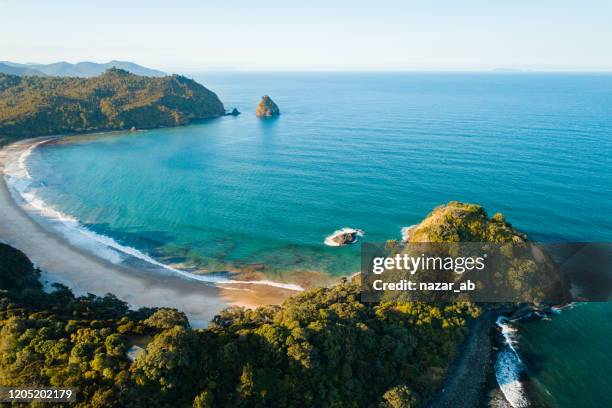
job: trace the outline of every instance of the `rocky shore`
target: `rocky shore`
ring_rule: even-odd
[[[493,347],[494,325],[499,313],[492,311],[487,311],[472,323],[469,334],[459,352],[459,356],[449,368],[442,389],[436,398],[429,403],[428,408],[472,408],[483,406],[487,398],[487,393],[495,356],[495,351]]]
[[[498,383],[495,370],[495,366],[499,353],[507,347],[506,340],[502,334],[501,328],[496,324],[497,319],[505,315],[509,320],[528,319],[540,319],[553,312],[550,306],[521,305],[516,307],[502,307],[488,310],[471,324],[469,333],[460,350],[459,355],[448,369],[442,389],[436,397],[428,404],[428,408],[517,408],[508,401]],[[521,384],[525,402],[521,407],[550,408],[550,406],[530,382],[527,373],[522,373],[521,378]]]

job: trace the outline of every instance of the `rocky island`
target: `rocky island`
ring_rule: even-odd
[[[277,116],[280,115],[279,109],[275,102],[267,95],[264,95],[261,100],[256,110],[256,116],[261,118]]]
[[[9,141],[25,137],[59,134],[128,129],[135,128],[139,129],[183,125],[195,120],[218,117],[225,114],[224,106],[216,94],[193,80],[179,75],[159,77],[147,77],[132,74],[122,69],[110,68],[99,76],[90,78],[23,76],[0,74],[0,136]]]
[[[329,246],[343,246],[355,243],[359,239],[357,238],[365,234],[363,230],[350,228],[344,228],[336,231],[325,239],[324,243]]]

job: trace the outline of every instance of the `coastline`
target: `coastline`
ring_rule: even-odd
[[[518,341],[513,333],[517,330],[509,325],[520,320],[533,318],[534,313],[521,311],[514,307],[501,307],[486,311],[470,325],[469,333],[460,348],[458,357],[451,363],[445,376],[443,385],[438,394],[428,403],[427,408],[472,408],[476,407],[489,408],[520,408],[525,407],[552,408],[551,403],[531,381],[528,367],[520,358],[518,352]],[[520,368],[508,364],[508,355],[517,357]],[[541,315],[536,313],[537,319],[546,318],[548,311]]]
[[[102,296],[110,292],[133,307],[172,307],[185,311],[193,327],[204,327],[221,310],[230,306],[242,306],[251,308],[269,304],[279,304],[296,291],[264,284],[235,283],[226,285],[200,281],[176,274],[156,272],[115,264],[91,254],[69,243],[64,237],[54,234],[35,221],[28,213],[27,204],[21,205],[14,201],[5,178],[7,160],[32,148],[46,139],[53,139],[53,137],[43,137],[23,140],[4,146],[0,151],[0,240],[24,252],[42,272],[41,277],[43,284],[60,283],[70,288],[78,295],[90,293]]]
[[[494,346],[491,331],[498,315],[496,311],[486,311],[470,325],[469,332],[460,349],[458,355],[447,371],[443,385],[436,397],[428,404],[428,408],[445,408],[449,407],[460,408],[473,408],[487,405],[488,399],[487,393],[490,383],[494,360]]]
[[[42,281],[61,283],[71,288],[77,294],[93,293],[101,296],[109,292],[133,306],[160,306],[173,307],[186,312],[193,327],[203,327],[222,309],[233,305],[251,308],[264,305],[279,303],[296,292],[268,285],[265,281],[249,282],[226,284],[206,282],[172,273],[164,273],[114,264],[71,244],[62,235],[53,233],[30,216],[24,206],[17,203],[9,190],[5,177],[6,153],[11,152],[15,156],[53,137],[43,137],[21,141],[7,146],[0,152],[0,240],[23,251],[39,268],[43,269]],[[500,345],[495,342],[496,334],[492,334],[493,323],[484,315],[472,325],[459,356],[449,369],[442,389],[430,406],[438,407],[449,406],[459,407],[492,406],[498,408],[511,407],[500,390],[494,375],[491,383],[491,376]],[[19,219],[16,213],[26,220]]]

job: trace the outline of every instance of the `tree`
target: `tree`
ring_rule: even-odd
[[[413,408],[418,406],[418,397],[408,386],[404,385],[399,385],[390,389],[384,393],[383,397],[383,401],[381,404],[381,408]]]
[[[144,324],[150,327],[161,329],[169,329],[175,326],[189,327],[188,319],[185,314],[175,309],[163,308],[154,312],[148,319],[144,320]]]
[[[201,393],[197,395],[193,402],[193,408],[213,408],[214,406],[214,398],[212,393],[208,391],[204,391]]]
[[[243,368],[239,384],[237,388],[237,392],[241,398],[247,399],[253,396],[255,385],[253,369],[252,365],[248,362]]]
[[[197,354],[196,347],[197,335],[192,331],[180,326],[175,326],[157,335],[144,352],[137,357],[131,367],[136,383],[159,391],[162,397],[170,400],[175,396],[186,394],[190,395],[195,391],[187,379],[193,379],[197,374],[196,370],[197,364],[196,358]]]

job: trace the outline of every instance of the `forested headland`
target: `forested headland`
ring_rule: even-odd
[[[0,138],[6,142],[20,138],[59,134],[66,134],[138,128],[150,128],[183,125],[195,120],[217,117],[225,113],[224,106],[215,93],[191,79],[178,75],[159,77],[138,76],[117,68],[110,68],[100,76],[90,78],[23,76],[0,74]]]

